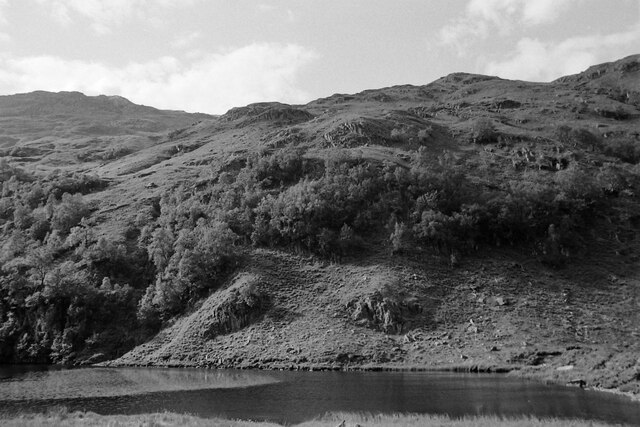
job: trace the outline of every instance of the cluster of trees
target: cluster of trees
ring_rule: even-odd
[[[111,278],[122,274],[121,264],[130,262],[132,258],[125,248],[104,238],[96,238],[89,220],[91,208],[84,200],[81,192],[89,192],[101,187],[103,183],[95,177],[54,173],[42,178],[20,174],[13,174],[2,182],[0,205],[1,242],[0,251],[0,361],[39,362],[64,361],[74,357],[78,351],[88,351],[104,342],[107,336],[113,350],[132,344],[126,335],[108,329],[104,323],[105,318],[129,320],[135,306],[135,291],[125,282],[111,284]],[[80,191],[72,194],[64,190]]]
[[[600,168],[597,173],[575,163],[567,169],[553,173],[529,171],[516,180],[488,186],[468,175],[469,167],[456,164],[447,153],[435,161],[424,151],[417,152],[410,169],[399,165],[354,158],[335,152],[326,159],[311,161],[298,152],[280,151],[257,162],[250,162],[235,175],[226,173],[204,196],[209,214],[228,224],[241,240],[257,245],[292,247],[335,258],[344,256],[372,236],[389,232],[389,246],[396,252],[410,249],[409,244],[421,243],[444,253],[473,251],[483,245],[529,245],[536,253],[563,258],[581,246],[580,234],[593,225],[594,213],[631,184],[624,169],[609,165]]]
[[[417,246],[456,256],[488,246],[510,245],[523,247],[548,261],[558,262],[581,248],[598,218],[617,196],[639,183],[629,169],[611,164],[597,168],[573,162],[568,169],[552,172],[526,170],[516,179],[487,183],[486,176],[476,176],[473,168],[447,153],[435,159],[424,148],[415,153],[411,163],[382,162],[351,156],[348,150],[332,150],[324,157],[286,147],[269,154],[251,155],[238,167],[225,169],[207,186],[180,186],[138,213],[125,230],[108,231],[93,223],[92,208],[83,195],[103,188],[106,184],[96,177],[55,173],[40,178],[0,163],[0,361],[65,362],[103,352],[105,357],[116,356],[155,331],[165,322],[220,286],[239,264],[242,245],[291,248],[336,260],[358,253],[367,242],[385,242],[391,253],[413,252]],[[585,139],[568,129],[566,138]]]
[[[57,174],[21,179],[15,173],[3,180],[0,207],[0,361],[41,362],[65,362],[104,353],[103,357],[112,357],[128,349],[159,327],[161,322],[177,314],[220,284],[237,263],[238,255],[235,245],[237,236],[226,223],[211,217],[201,203],[180,191],[168,194],[155,206],[143,211],[124,230],[110,231],[100,230],[91,218],[92,208],[82,195],[104,187],[102,182],[90,176]],[[80,191],[71,194],[63,190]]]
[[[180,221],[168,221],[169,215],[163,215],[157,225],[148,225],[143,228],[139,243],[141,247],[146,249],[149,258],[152,262],[156,272],[154,282],[148,286],[139,304],[137,313],[140,321],[146,326],[157,327],[163,321],[181,312],[192,303],[198,300],[220,285],[226,275],[237,263],[238,253],[234,246],[237,237],[226,223],[215,220],[210,221],[203,217],[198,218],[195,222],[182,222],[183,226],[179,228]]]

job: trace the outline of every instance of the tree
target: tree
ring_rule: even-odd
[[[173,246],[175,239],[172,232],[167,227],[160,227],[153,232],[151,240],[147,248],[148,253],[150,258],[156,266],[156,271],[161,272],[165,269],[173,253]]]
[[[145,292],[138,304],[136,315],[138,320],[144,325],[153,329],[160,325],[159,311],[158,307],[154,305],[155,293],[156,285],[153,283],[147,287]]]
[[[48,196],[45,204],[45,208],[46,218],[49,220],[53,218],[55,212],[55,208],[57,204],[57,200],[53,194],[49,194],[49,196]]]
[[[394,230],[391,234],[389,239],[392,247],[392,254],[400,253],[404,252],[407,248],[407,241],[409,236],[409,231],[404,222],[395,222]]]
[[[33,220],[32,214],[30,209],[25,205],[19,202],[17,202],[14,208],[13,214],[14,222],[15,227],[21,230],[25,230],[32,226]]]
[[[53,252],[46,246],[40,246],[28,252],[27,258],[27,262],[30,267],[30,274],[38,289],[43,289],[45,284],[45,280],[48,273],[52,266],[53,260]]]
[[[64,193],[59,204],[56,206],[51,220],[52,228],[58,230],[64,234],[67,234],[71,229],[73,227],[80,223],[81,219],[89,214],[89,210],[85,203],[83,202],[82,195],[78,194],[72,195],[68,193]]]
[[[43,208],[38,208],[32,212],[33,222],[29,230],[30,237],[37,241],[43,241],[47,235],[50,231],[50,223],[46,216],[45,212]]]
[[[45,198],[45,194],[43,189],[39,182],[37,182],[32,185],[30,190],[25,197],[25,201],[31,209],[35,209]]]

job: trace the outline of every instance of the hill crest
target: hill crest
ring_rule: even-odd
[[[23,115],[0,116],[0,181],[0,361],[91,363],[126,355],[110,363],[117,365],[301,368],[428,368],[518,371],[520,375],[563,381],[579,378],[591,385],[638,391],[640,271],[640,102],[634,84],[636,56],[551,83],[532,83],[456,72],[424,86],[403,85],[351,94],[337,94],[302,105],[261,103],[235,108],[221,116],[201,116],[137,106],[118,98],[85,96],[77,93],[21,95]],[[29,116],[28,97],[40,100]],[[82,105],[93,105],[81,114],[67,114]],[[49,99],[64,98],[57,113]]]

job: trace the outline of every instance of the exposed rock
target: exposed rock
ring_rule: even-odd
[[[556,371],[567,371],[572,370],[574,369],[574,365],[565,365],[556,368]]]
[[[576,385],[580,387],[580,388],[584,388],[586,385],[586,381],[585,381],[582,379],[574,379],[567,382],[568,385]]]
[[[328,132],[323,134],[324,140],[333,146],[337,146],[348,147],[373,143],[380,144],[384,144],[386,140],[390,137],[390,130],[385,126],[380,121],[366,118],[361,118],[359,120],[344,122],[336,126]]]
[[[258,290],[249,278],[245,278],[232,287],[227,289],[209,313],[210,324],[208,328],[204,331],[203,335],[210,338],[216,336],[240,330],[254,321],[260,316],[268,305],[267,297]]]
[[[422,106],[417,107],[409,108],[408,111],[409,113],[421,118],[432,118],[433,116],[433,109],[428,107]]]
[[[490,297],[486,300],[490,305],[495,306],[503,306],[508,304],[508,300],[506,298],[502,297]]]
[[[276,122],[280,124],[295,124],[305,122],[312,119],[314,116],[308,112],[291,106],[286,104],[276,103],[256,103],[243,107],[233,108],[226,113],[223,117],[230,121],[241,120],[248,124],[263,121]]]
[[[495,102],[495,106],[498,110],[507,109],[512,109],[519,108],[523,105],[520,102],[508,99],[497,101]]]
[[[421,312],[421,306],[417,301],[409,300],[399,301],[393,298],[385,297],[379,292],[375,292],[372,294],[350,302],[347,307],[350,311],[350,318],[358,323],[376,328],[390,334],[400,334],[409,327],[407,317]]]

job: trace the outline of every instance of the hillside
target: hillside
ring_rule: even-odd
[[[0,96],[0,154],[13,160],[17,165],[29,165],[30,169],[47,172],[56,167],[76,171],[90,171],[98,164],[116,159],[154,145],[169,132],[191,125],[195,122],[213,117],[205,114],[191,114],[175,111],[163,111],[153,108],[134,104],[124,98],[116,96],[86,96],[77,92],[67,92],[53,93],[41,91],[32,93],[7,96]]]
[[[0,98],[2,200],[0,204],[2,235],[0,289],[0,362],[106,363],[113,365],[303,368],[437,368],[506,371],[562,382],[582,380],[585,384],[640,393],[640,284],[638,232],[640,225],[640,56],[636,55],[548,83],[530,83],[462,73],[451,74],[425,86],[397,86],[350,95],[338,94],[303,105],[259,103],[233,109],[218,117],[144,108],[119,97],[87,97],[78,93],[12,95]]]

